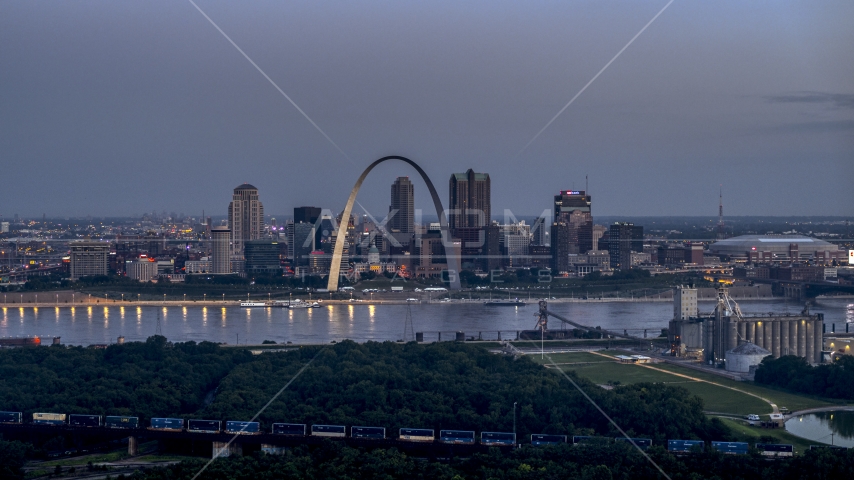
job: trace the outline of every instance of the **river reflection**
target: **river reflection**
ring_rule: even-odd
[[[163,334],[171,341],[207,341],[231,343],[239,336],[241,342],[260,344],[264,340],[299,343],[323,343],[348,339],[362,341],[402,340],[409,308],[415,332],[424,332],[425,341],[435,341],[441,331],[443,340],[454,339],[453,332],[462,331],[468,336],[496,339],[499,330],[504,338],[514,338],[516,331],[533,329],[536,324],[536,300],[522,307],[485,307],[481,302],[398,305],[367,305],[363,303],[327,305],[322,308],[292,310],[280,308],[202,307],[109,306],[39,309],[28,307],[3,307],[0,317],[0,337],[40,335],[44,337],[61,336],[63,344],[80,345],[114,343],[119,335],[129,341],[139,341],[155,334],[159,320]],[[657,337],[673,315],[672,302],[582,302],[568,303],[551,302],[550,310],[583,324],[651,338]],[[810,311],[824,314],[829,333],[833,325],[842,330],[847,319],[849,299],[821,300]],[[804,306],[779,300],[740,301],[744,313],[799,313]],[[701,312],[712,311],[714,303],[700,302]],[[549,329],[565,328],[558,320],[550,319]]]
[[[785,425],[786,430],[793,434],[816,442],[854,448],[854,411],[833,411],[809,414],[790,419]]]

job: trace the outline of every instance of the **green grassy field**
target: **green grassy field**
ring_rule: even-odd
[[[839,403],[829,401],[805,396],[797,395],[769,388],[750,382],[740,382],[732,380],[712,374],[684,368],[670,364],[657,364],[656,367],[661,369],[689,375],[694,377],[728,386],[756,394],[768,399],[778,405],[778,407],[786,407],[792,411],[813,408],[832,406]]]
[[[597,384],[630,384],[644,382],[658,382],[680,386],[703,399],[707,411],[739,415],[772,413],[772,408],[768,403],[753,396],[709,383],[687,379],[674,374],[686,375],[759,395],[781,406],[796,410],[833,405],[826,401],[796,395],[771,389],[756,385],[751,382],[738,382],[716,375],[668,364],[659,363],[654,365],[655,370],[638,365],[621,364],[609,360],[602,355],[615,356],[621,353],[611,350],[594,353],[582,352],[564,353],[551,355],[552,360],[565,370],[572,370]],[[530,355],[531,359],[539,363],[550,364],[548,357],[542,359],[536,355]]]

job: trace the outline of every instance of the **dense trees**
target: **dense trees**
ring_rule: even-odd
[[[242,350],[222,349],[210,342],[169,344],[164,337],[156,336],[145,341],[111,346],[103,350],[89,348],[56,346],[7,350],[0,350],[0,409],[8,411],[23,411],[26,416],[34,412],[89,413],[150,417],[193,413],[201,407],[207,393],[238,364],[251,359],[251,354]]]
[[[516,419],[517,431],[521,438],[533,433],[587,434],[618,435],[601,415],[563,378],[529,360],[496,355],[479,348],[450,342],[432,345],[381,343],[358,344],[348,341],[321,350],[309,370],[264,411],[259,420],[269,425],[273,421],[383,426],[393,432],[402,427],[466,429],[480,431],[513,431],[513,403],[517,402]],[[638,384],[607,391],[583,379],[574,379],[627,430],[663,441],[667,438],[721,439],[728,434],[719,422],[708,420],[702,412],[702,401],[681,388],[654,384]],[[317,351],[311,348],[303,348],[296,352],[283,354],[264,354],[255,360],[239,365],[220,383],[216,399],[199,414],[213,418],[250,419]]]
[[[832,363],[815,366],[810,366],[804,358],[790,355],[775,359],[769,356],[764,359],[756,370],[755,381],[758,383],[776,386],[796,392],[833,398],[837,398],[850,400],[854,398],[854,357],[846,355],[838,356]]]
[[[0,436],[0,478],[5,479],[11,479],[24,478],[24,474],[21,470],[25,462],[28,454],[33,450],[28,444],[16,441],[6,441]]]
[[[260,455],[222,459],[213,462],[198,479],[262,480],[285,478],[298,480],[322,478],[332,480],[370,478],[386,479],[499,480],[554,480],[558,479],[611,480],[663,479],[662,475],[641,455],[626,444],[590,445],[582,447],[565,446],[544,448],[528,447],[505,453],[495,450],[463,459],[457,458],[442,462],[413,458],[392,449],[361,451],[331,442],[318,449],[296,448],[280,456]],[[653,447],[649,452],[650,457],[674,480],[726,479],[741,480],[827,480],[845,478],[854,470],[854,452],[812,451],[794,458],[770,461],[756,453],[735,456],[708,452],[679,457],[670,454],[660,447]],[[132,478],[138,480],[191,480],[200,470],[206,461],[200,460],[136,473]]]

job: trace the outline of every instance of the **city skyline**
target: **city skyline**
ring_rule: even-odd
[[[466,168],[492,173],[493,207],[536,215],[554,191],[584,189],[586,176],[600,215],[716,215],[719,184],[724,186],[725,215],[851,215],[854,114],[852,31],[845,20],[854,16],[854,6],[846,2],[751,4],[728,2],[711,5],[661,1],[629,4],[466,4],[333,6],[323,2],[295,5],[257,3],[238,7],[202,1],[199,6],[316,124],[327,140],[190,4],[152,3],[145,8],[94,1],[52,5],[50,11],[30,2],[5,5],[0,24],[0,86],[11,94],[0,100],[1,151],[6,181],[0,193],[0,214],[121,216],[149,210],[219,211],[219,192],[245,180],[266,192],[266,210],[282,213],[297,205],[344,205],[353,178],[372,160],[391,153],[413,158],[435,179]],[[375,213],[387,209],[388,180],[408,173],[403,168],[385,166],[364,185],[362,204]],[[415,205],[430,205],[425,191],[417,180]],[[581,94],[553,123],[549,122],[575,94]],[[122,178],[127,170],[141,175],[131,183]]]

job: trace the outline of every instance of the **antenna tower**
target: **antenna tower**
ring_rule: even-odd
[[[721,240],[725,239],[725,226],[723,218],[722,190],[722,184],[721,187],[719,197],[719,218],[717,228],[718,232],[717,233],[717,239]]]
[[[156,331],[156,335],[158,336],[162,336],[161,320],[160,315],[160,309],[157,309],[157,316]]]

